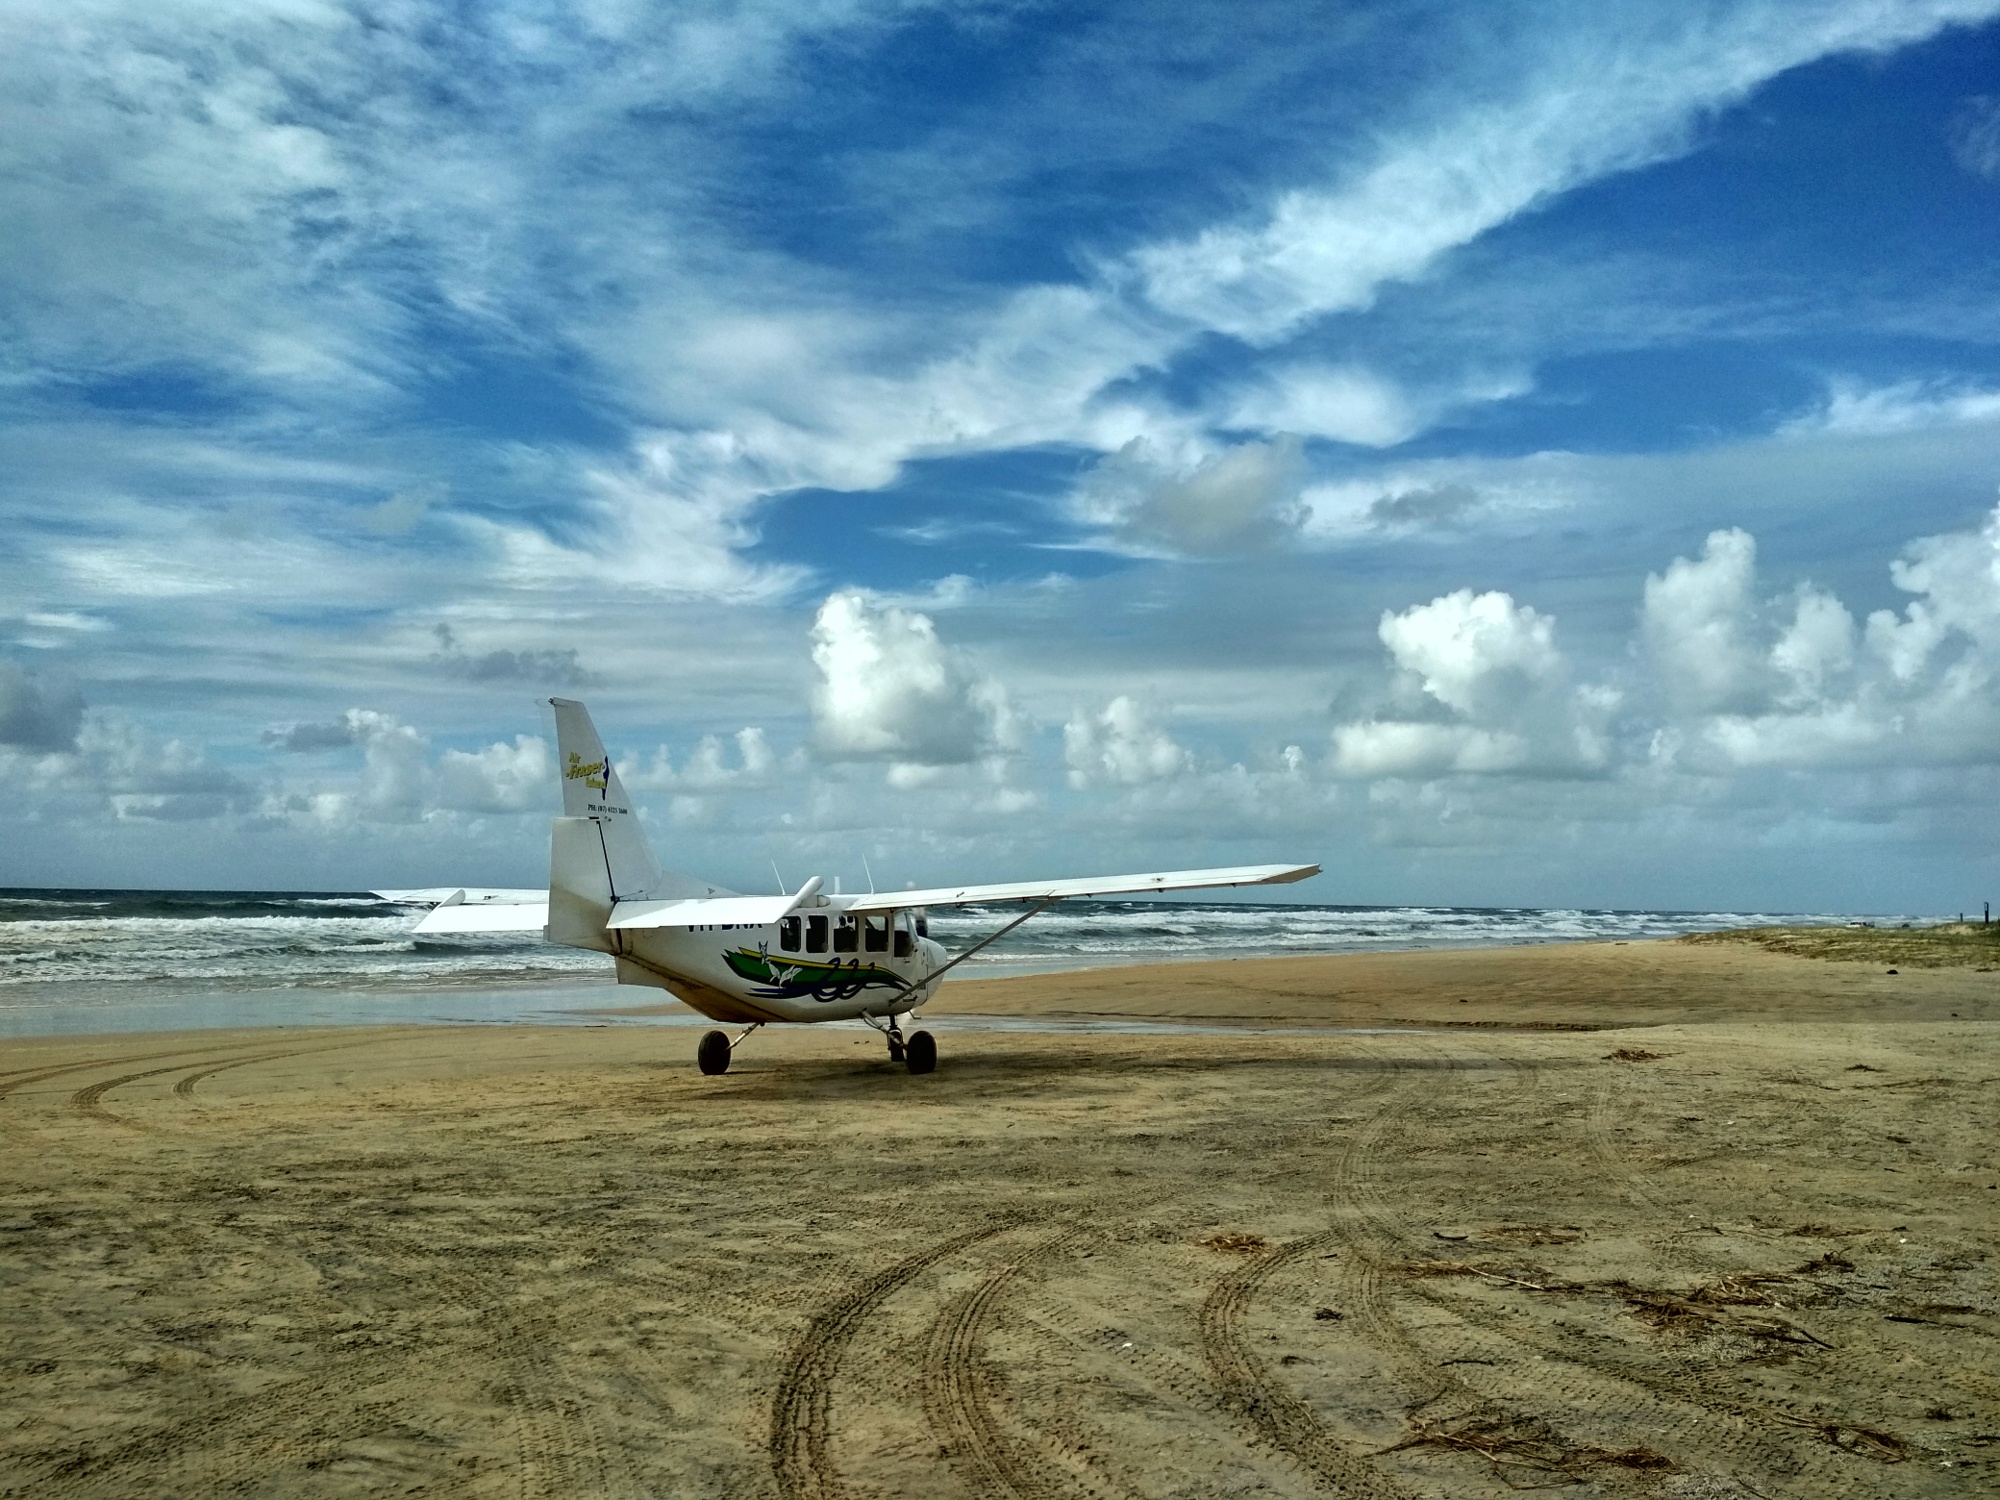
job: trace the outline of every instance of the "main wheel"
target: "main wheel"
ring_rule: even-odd
[[[706,1075],[719,1075],[726,1072],[730,1063],[731,1049],[727,1035],[719,1030],[712,1030],[705,1033],[698,1044],[697,1061],[700,1072]]]
[[[905,1064],[910,1074],[928,1074],[934,1071],[936,1064],[936,1045],[934,1037],[928,1031],[917,1031],[908,1036],[905,1042]]]

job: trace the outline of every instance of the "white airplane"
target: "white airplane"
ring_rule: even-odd
[[[703,1034],[696,1055],[703,1074],[726,1073],[734,1048],[764,1024],[860,1019],[887,1035],[890,1057],[919,1075],[935,1069],[936,1043],[927,1030],[904,1035],[900,1022],[933,997],[947,971],[1062,898],[1290,883],[1320,873],[1317,864],[1254,866],[847,895],[826,893],[816,876],[788,895],[748,896],[661,869],[583,703],[553,698],[565,806],[552,825],[548,890],[464,888],[375,891],[384,900],[432,907],[415,930],[421,934],[542,930],[549,942],[614,955],[617,982],[662,988],[706,1017],[747,1028],[733,1038],[719,1029]],[[928,935],[926,909],[939,905],[1025,903],[1027,911],[953,958]]]

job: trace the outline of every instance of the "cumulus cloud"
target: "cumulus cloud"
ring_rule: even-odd
[[[1192,770],[1192,755],[1152,722],[1144,706],[1128,695],[1118,695],[1099,713],[1079,712],[1063,725],[1063,746],[1069,784],[1078,789],[1105,783],[1130,786],[1174,778]]]
[[[83,808],[104,806],[120,821],[187,822],[220,817],[243,809],[250,790],[238,776],[208,763],[202,748],[178,738],[159,740],[121,714],[94,710],[85,714],[70,751],[44,757],[16,770],[30,786],[61,793],[66,817],[75,817]]]
[[[1661,675],[1669,704],[1678,711],[1709,712],[1754,704],[1768,686],[1765,662],[1750,640],[1754,609],[1755,541],[1739,528],[1710,533],[1700,559],[1676,558],[1662,575],[1649,575],[1644,585],[1643,634]]]
[[[549,744],[538,736],[523,735],[473,751],[446,750],[433,758],[428,738],[414,727],[380,711],[352,707],[336,721],[297,724],[263,732],[262,744],[284,752],[305,753],[359,749],[362,760],[357,773],[317,774],[309,785],[288,785],[270,790],[266,800],[277,815],[302,815],[322,824],[419,822],[445,813],[508,814],[546,810],[558,805],[558,783]]]
[[[1284,435],[1269,442],[1250,442],[1184,463],[1177,463],[1146,438],[1134,438],[1094,466],[1079,489],[1076,503],[1084,516],[1138,547],[1194,556],[1241,552],[1271,545],[1297,529],[1300,519],[1298,496],[1306,473],[1299,439]]]
[[[1337,774],[1355,777],[1426,776],[1453,774],[1587,774],[1603,768],[1610,754],[1604,726],[1620,700],[1605,686],[1572,687],[1570,669],[1556,643],[1554,620],[1502,593],[1462,589],[1402,612],[1384,612],[1377,633],[1401,674],[1431,708],[1430,715],[1367,719],[1343,724],[1335,729],[1333,766]]]
[[[0,744],[33,751],[58,751],[74,749],[85,706],[80,691],[70,685],[54,686],[31,674],[9,659],[0,658]]]
[[[550,747],[540,736],[517,735],[512,745],[500,742],[472,752],[445,750],[439,758],[437,769],[437,802],[445,808],[477,812],[516,813],[552,809],[556,804],[558,780]]]
[[[1769,595],[1759,584],[1755,538],[1738,528],[1711,532],[1697,557],[1680,557],[1644,580],[1637,644],[1640,679],[1630,684],[1579,683],[1557,644],[1553,620],[1503,593],[1463,590],[1382,618],[1379,634],[1407,695],[1401,711],[1348,720],[1335,728],[1331,767],[1338,776],[1373,778],[1640,776],[1650,770],[1720,777],[1762,768],[1814,771],[1888,767],[1920,772],[1964,765],[2000,765],[2000,508],[1977,530],[1918,539],[1890,566],[1891,581],[1914,598],[1900,611],[1876,610],[1860,625],[1842,600],[1807,581]]]
[[[1002,688],[940,639],[929,616],[889,604],[857,590],[832,593],[821,606],[812,629],[813,659],[823,678],[814,695],[814,747],[827,760],[885,761],[904,766],[932,767],[965,764],[1017,749],[1020,729]]]
[[[1668,721],[1654,739],[1657,761],[1713,774],[1761,766],[1812,769],[1888,765],[1910,768],[2000,762],[2000,513],[1996,511],[1979,530],[1918,539],[1890,567],[1892,582],[1915,597],[1901,611],[1877,610],[1860,629],[1839,599],[1808,584],[1768,601],[1757,596],[1753,545],[1743,533],[1717,533],[1701,561],[1677,560],[1666,575],[1692,585],[1705,576],[1709,586],[1684,589],[1691,612],[1678,620],[1673,610],[1653,629],[1654,582],[1649,579],[1647,639],[1668,685]]]
[[[620,778],[629,789],[704,792],[743,789],[770,785],[782,767],[763,728],[749,725],[734,734],[735,760],[733,764],[720,736],[705,735],[681,765],[675,768],[664,746],[657,750],[649,762],[628,761],[619,763]]]

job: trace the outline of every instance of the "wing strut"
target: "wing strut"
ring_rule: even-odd
[[[915,983],[903,981],[905,990],[912,990],[929,984],[959,964],[1007,934],[1029,919],[1063,898],[1061,895],[1052,895],[1041,900],[996,931],[937,968],[928,972],[923,978]]]

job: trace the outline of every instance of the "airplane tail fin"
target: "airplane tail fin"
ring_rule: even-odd
[[[583,837],[587,830],[574,826],[566,837],[559,833],[552,841],[551,890],[558,884],[602,892],[613,901],[639,899],[656,893],[665,877],[584,704],[558,698],[550,700],[556,718],[558,762],[562,779],[564,821],[585,820],[595,825],[595,838]],[[601,846],[601,867],[595,870],[564,867],[594,863],[592,845]]]

